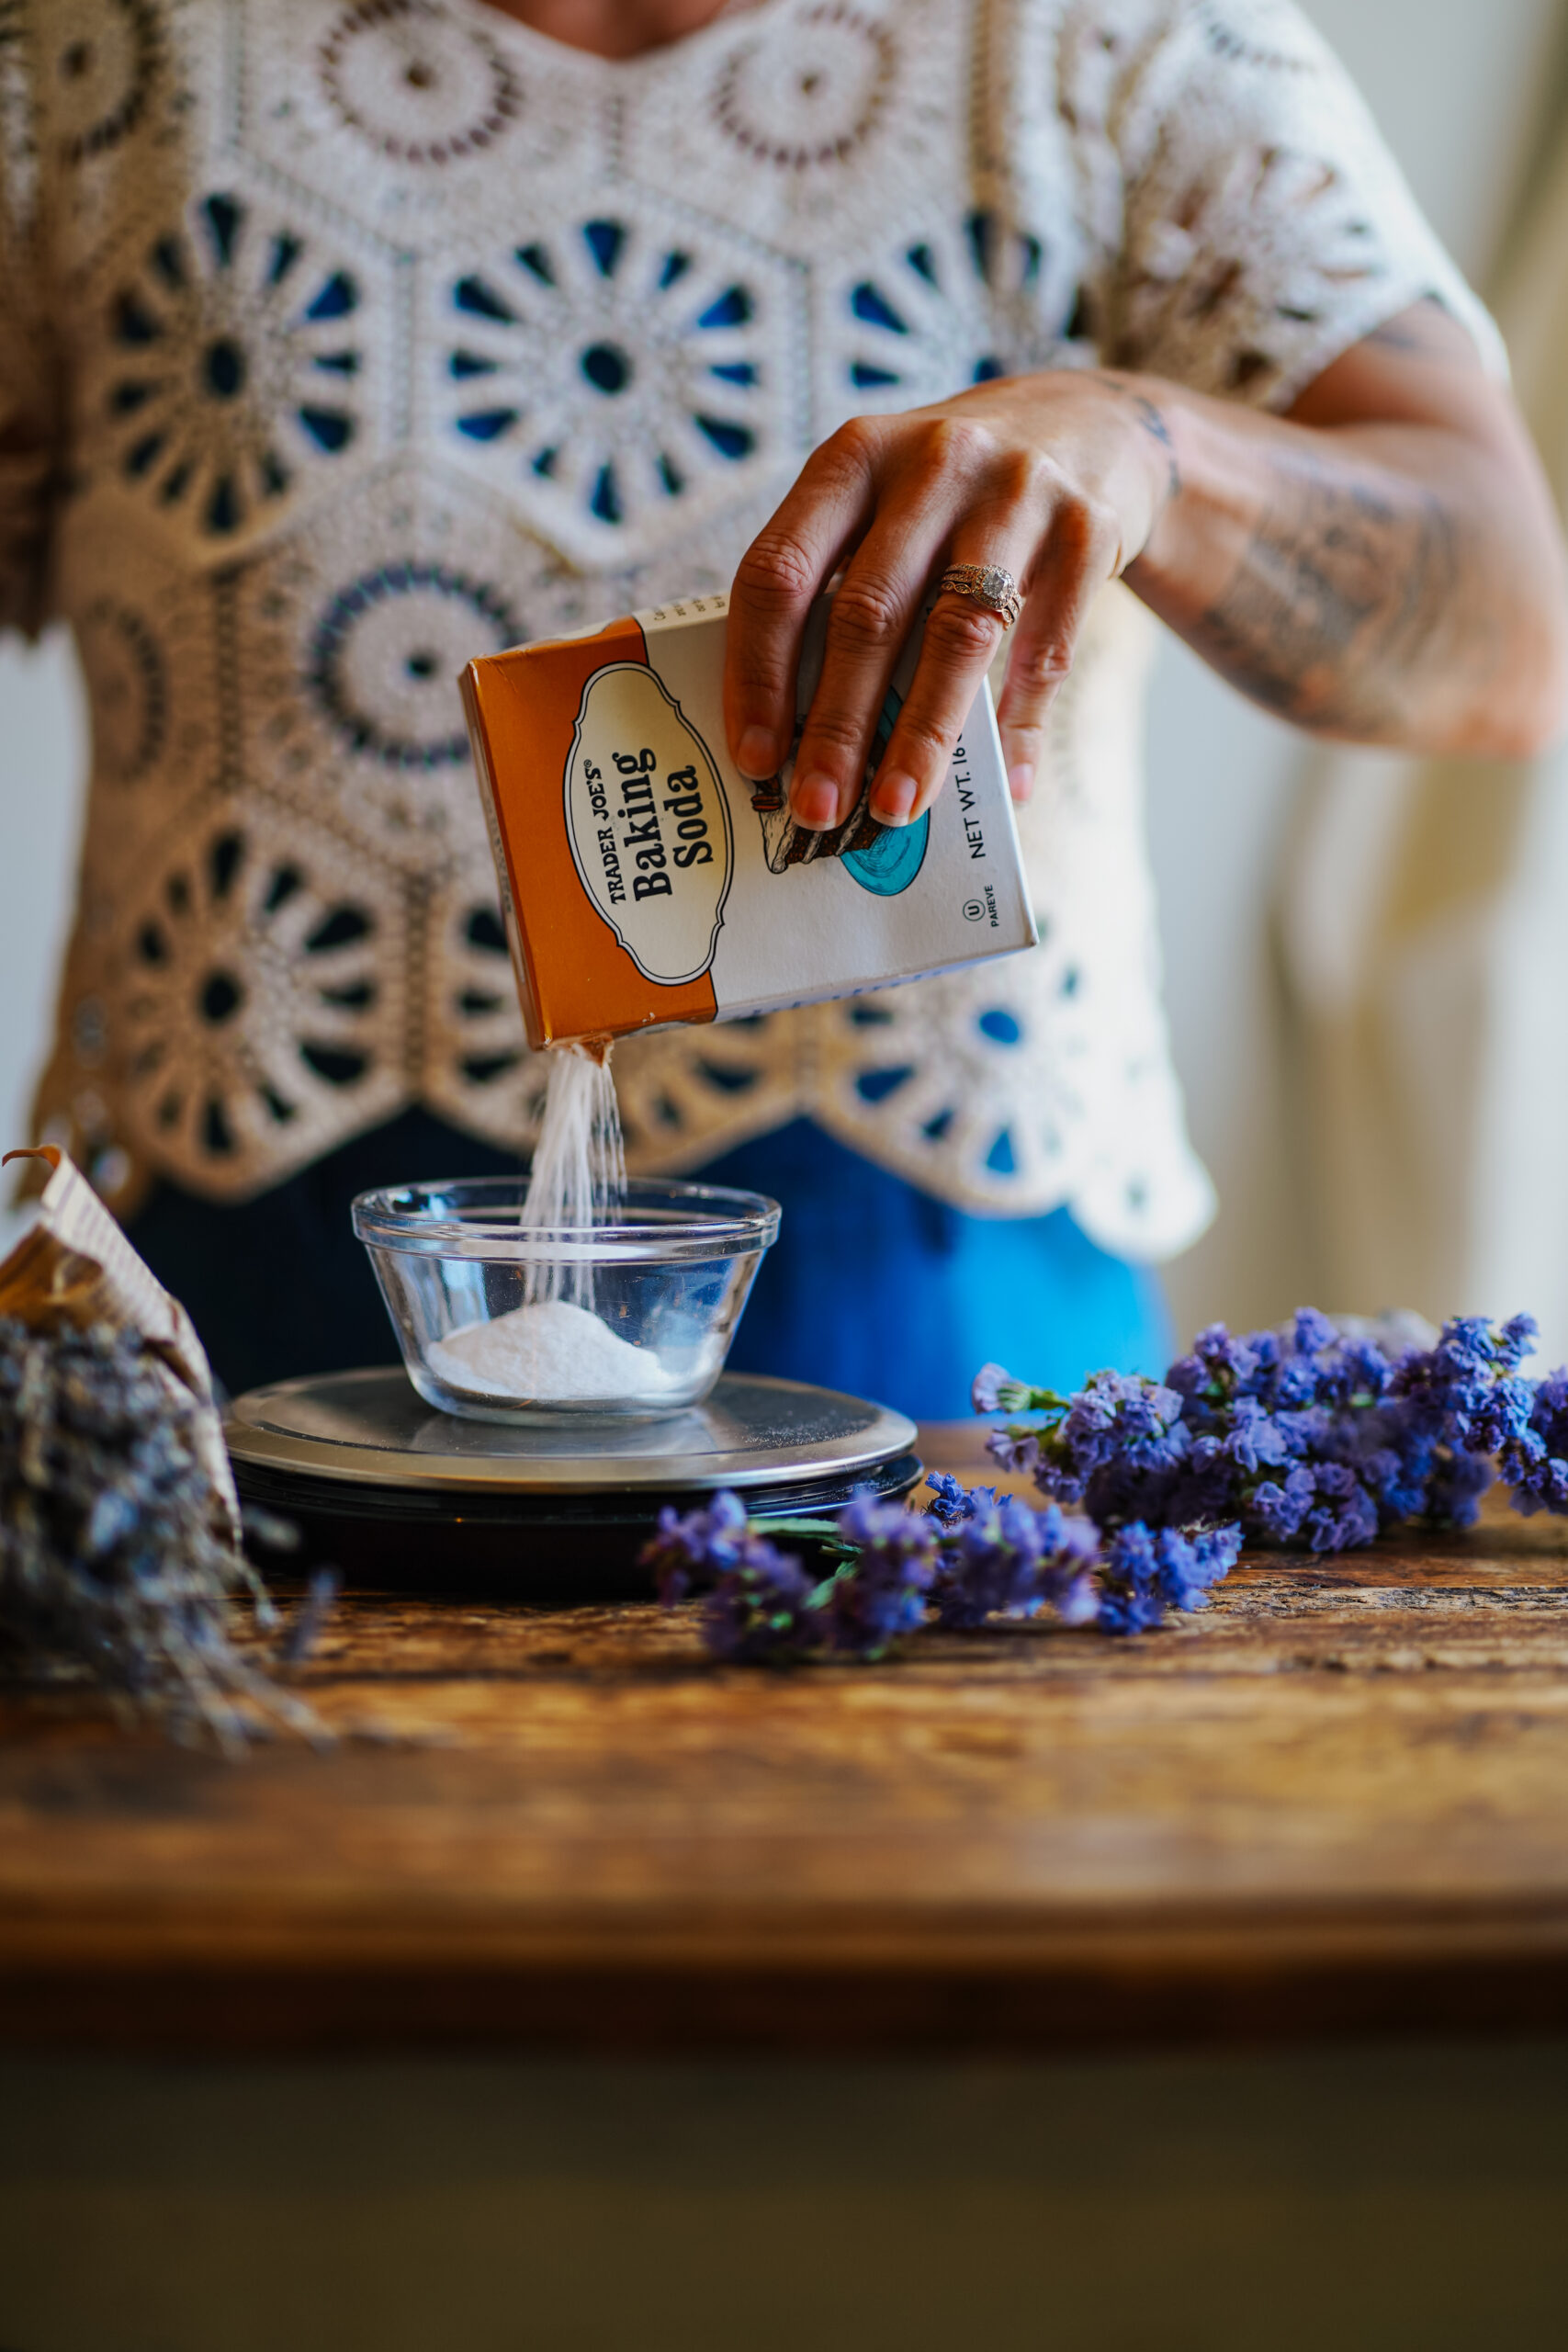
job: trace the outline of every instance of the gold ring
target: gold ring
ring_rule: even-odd
[[[1014,575],[1003,566],[963,563],[949,567],[942,574],[938,584],[938,594],[951,593],[971,601],[999,617],[1008,628],[1015,625],[1023,608]]]

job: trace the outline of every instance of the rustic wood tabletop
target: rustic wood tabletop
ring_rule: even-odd
[[[702,1655],[690,1615],[640,1605],[522,1608],[496,1599],[427,1596],[346,1595],[303,1684],[341,1740],[325,1753],[282,1742],[238,1760],[172,1747],[77,1693],[0,1690],[0,2039],[117,2047],[239,2048],[526,2042],[559,2047],[947,2048],[1258,2038],[1366,2030],[1498,2030],[1568,2024],[1568,1526],[1491,1510],[1473,1534],[1325,1560],[1262,1555],[1243,1562],[1205,1614],[1131,1642],[1028,1624],[920,1640],[879,1668],[717,1668]],[[931,1430],[924,1458],[974,1471],[974,1433]]]

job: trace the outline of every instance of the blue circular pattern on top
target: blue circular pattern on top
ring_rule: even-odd
[[[769,399],[763,343],[763,299],[740,250],[696,229],[688,239],[645,218],[605,215],[540,232],[455,280],[448,289],[450,340],[446,356],[449,423],[461,447],[507,456],[510,480],[535,486],[591,531],[626,537],[640,526],[673,527],[695,489],[751,458],[763,438]]]
[[[321,709],[351,750],[392,767],[426,769],[466,762],[469,753],[456,682],[463,665],[477,653],[503,650],[524,634],[516,615],[497,588],[442,565],[410,561],[387,565],[361,575],[333,595],[312,632],[307,653],[306,680]]]
[[[998,307],[1021,302],[1026,311],[1035,308],[1048,255],[1040,239],[982,208],[967,214],[960,236],[919,238],[872,265],[870,272],[844,287],[838,299],[837,337],[841,391],[858,407],[900,408],[999,378],[1021,363],[998,346]]]

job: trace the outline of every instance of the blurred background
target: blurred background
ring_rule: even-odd
[[[1216,1317],[1242,1326],[1275,1319],[1307,1299],[1335,1308],[1538,1314],[1550,1359],[1568,1357],[1568,753],[1519,768],[1322,752],[1242,702],[1172,640],[1163,648],[1150,709],[1150,825],[1161,899],[1170,1017],[1195,1139],[1219,1186],[1221,1212],[1209,1234],[1166,1274],[1180,1335]],[[1503,319],[1521,394],[1562,495],[1568,487],[1568,0],[1306,0],[1306,11],[1348,62],[1440,234]],[[0,1140],[24,1140],[29,1090],[44,1052],[56,963],[64,937],[87,743],[70,643],[59,633],[35,650],[0,642]]]

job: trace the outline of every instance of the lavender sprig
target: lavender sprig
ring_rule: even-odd
[[[655,1571],[666,1606],[701,1592],[703,1641],[714,1656],[737,1663],[784,1663],[830,1652],[871,1662],[929,1623],[952,1630],[976,1629],[994,1618],[1029,1619],[1049,1608],[1064,1625],[1122,1634],[1161,1623],[1168,1609],[1196,1610],[1237,1555],[1239,1529],[1159,1536],[1145,1576],[1126,1544],[1105,1553],[1094,1525],[1051,1502],[1042,1510],[987,1487],[966,1489],[948,1475],[937,1475],[931,1509],[919,1510],[862,1493],[835,1521],[750,1520],[738,1498],[721,1493],[708,1508],[682,1517],[667,1508],[641,1559]],[[797,1559],[777,1553],[769,1538],[786,1530],[810,1536],[838,1555],[837,1565],[815,1586]]]
[[[1534,1322],[1521,1316],[1498,1328],[1474,1317],[1451,1321],[1430,1348],[1411,1345],[1407,1332],[1337,1325],[1309,1307],[1278,1329],[1233,1337],[1222,1324],[1210,1327],[1160,1382],[1100,1373],[1072,1398],[1028,1389],[1041,1419],[991,1432],[988,1447],[1010,1469],[1030,1473],[1047,1496],[1078,1505],[1104,1529],[1240,1524],[1247,1539],[1331,1552],[1358,1546],[1406,1521],[1460,1527],[1473,1523],[1496,1456],[1519,1509],[1568,1508],[1568,1374],[1561,1390],[1522,1378],[1517,1367],[1535,1339]],[[1025,1385],[998,1374],[976,1391],[1002,1401],[1025,1393]]]
[[[1247,1541],[1337,1553],[1410,1521],[1461,1528],[1473,1522],[1496,1461],[1518,1511],[1568,1511],[1568,1368],[1535,1384],[1518,1371],[1537,1335],[1532,1319],[1455,1318],[1427,1346],[1405,1320],[1340,1324],[1308,1307],[1280,1328],[1235,1336],[1216,1323],[1158,1381],[1104,1371],[1067,1396],[987,1364],[973,1384],[976,1409],[1033,1415],[990,1431],[987,1447],[1010,1472],[1030,1475],[1047,1498],[1044,1510],[938,1473],[926,1512],[861,1498],[835,1521],[750,1521],[733,1496],[680,1521],[667,1512],[647,1554],[670,1600],[704,1577],[712,1592],[705,1630],[711,1647],[728,1657],[796,1657],[828,1650],[872,1659],[927,1623],[954,1630],[1053,1611],[1063,1623],[1121,1634],[1154,1629],[1173,1611],[1200,1611]],[[825,1546],[837,1564],[818,1586],[768,1538],[795,1533]]]
[[[739,1662],[774,1661],[804,1656],[824,1645],[829,1633],[818,1585],[806,1574],[797,1556],[782,1553],[752,1525],[743,1504],[734,1493],[719,1491],[709,1507],[681,1517],[669,1506],[660,1512],[657,1533],[640,1555],[641,1564],[654,1570],[661,1603],[673,1607],[694,1589],[704,1594],[704,1636],[708,1647],[719,1657]]]
[[[1099,1597],[1099,1623],[1108,1632],[1136,1633],[1160,1626],[1168,1611],[1194,1611],[1208,1607],[1211,1588],[1226,1575],[1240,1553],[1241,1532],[1237,1526],[1208,1531],[1150,1530],[1138,1521],[1118,1532],[1109,1542]]]

